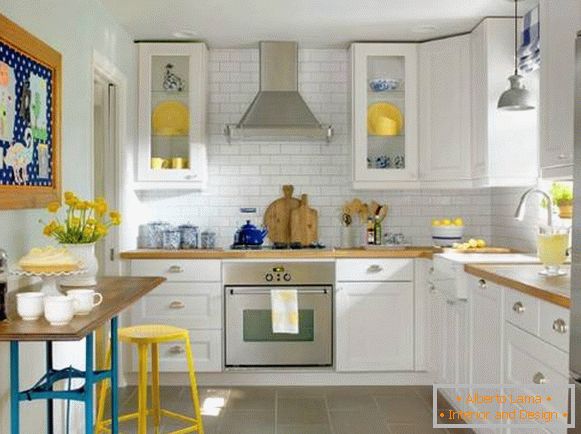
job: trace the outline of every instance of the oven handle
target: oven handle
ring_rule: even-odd
[[[260,290],[254,289],[235,289],[231,288],[228,292],[232,295],[263,295],[271,293],[271,289]],[[325,295],[329,293],[329,289],[323,288],[321,289],[297,289],[297,294],[320,294]]]

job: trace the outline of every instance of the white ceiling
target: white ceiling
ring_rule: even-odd
[[[177,39],[173,33],[180,31],[193,31],[196,35],[192,39],[204,40],[213,48],[255,46],[259,40],[297,40],[302,47],[316,48],[331,47],[344,47],[353,41],[367,41],[424,40],[471,30],[485,16],[510,16],[513,12],[513,3],[508,0],[101,0],[110,13],[129,30],[135,39]],[[539,0],[522,0],[519,4],[519,14],[528,10],[536,4]],[[416,32],[419,26],[435,26],[435,30],[421,33]]]

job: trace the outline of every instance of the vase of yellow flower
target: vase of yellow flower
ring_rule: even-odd
[[[99,197],[92,201],[83,200],[71,192],[65,192],[64,197],[65,211],[64,216],[59,218],[57,214],[61,208],[60,202],[51,202],[46,209],[55,216],[49,223],[45,224],[43,232],[45,236],[53,238],[66,248],[83,263],[87,270],[85,274],[64,278],[59,282],[63,286],[72,286],[79,287],[96,285],[96,276],[98,272],[98,263],[95,253],[95,243],[106,236],[111,226],[118,226],[121,222],[121,215],[116,211],[108,212],[108,205],[104,198]]]

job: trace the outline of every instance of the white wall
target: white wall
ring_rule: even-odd
[[[136,52],[130,36],[106,14],[98,0],[0,0],[0,12],[51,46],[62,54],[63,66],[62,146],[63,184],[65,190],[73,190],[82,195],[91,195],[91,183],[92,157],[91,153],[92,75],[92,65],[93,49],[110,59],[127,77],[136,78]],[[38,218],[46,218],[46,213],[40,209],[19,211],[0,211],[0,246],[8,251],[10,257],[15,260],[33,246],[45,244],[49,241],[42,237]],[[2,343],[0,350],[0,433],[8,432],[9,413],[8,378],[8,345]],[[38,345],[23,345],[22,366],[22,380],[26,386],[41,373],[41,360],[45,359]],[[44,404],[22,404],[22,433],[36,433],[44,431]],[[134,126],[136,101],[136,89],[131,87],[129,95],[129,118]],[[124,146],[133,147],[136,127],[132,127],[128,135],[130,139]],[[64,363],[65,356],[60,355],[60,360]]]
[[[348,54],[346,50],[299,50],[299,80],[301,93],[320,121],[334,125],[336,135],[331,144],[274,142],[249,142],[228,144],[223,134],[224,124],[238,122],[258,89],[258,49],[211,49],[210,54],[209,71],[210,91],[209,120],[210,142],[208,146],[209,166],[209,186],[205,192],[142,192],[138,194],[141,204],[135,221],[164,220],[174,224],[190,222],[217,230],[219,245],[225,247],[231,244],[236,227],[241,223],[239,207],[258,207],[259,214],[254,223],[262,222],[262,214],[269,203],[281,195],[281,185],[290,183],[295,185],[295,194],[308,193],[313,207],[319,211],[320,239],[330,247],[340,242],[340,211],[343,204],[354,197],[388,203],[390,207],[386,230],[405,232],[417,244],[430,244],[430,225],[432,218],[464,216],[467,226],[467,235],[490,239],[490,218],[491,198],[489,190],[387,191],[354,191],[351,187],[351,148],[348,123]],[[125,247],[136,248],[135,231],[128,243]]]

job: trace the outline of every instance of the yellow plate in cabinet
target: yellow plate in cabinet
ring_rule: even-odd
[[[390,103],[382,102],[373,104],[368,107],[367,118],[367,122],[368,134],[380,136],[393,136],[401,134],[403,126],[403,117],[398,107]]]
[[[168,136],[185,136],[189,134],[189,111],[187,106],[183,103],[179,101],[164,101],[157,105],[153,111],[152,120],[153,135]]]

